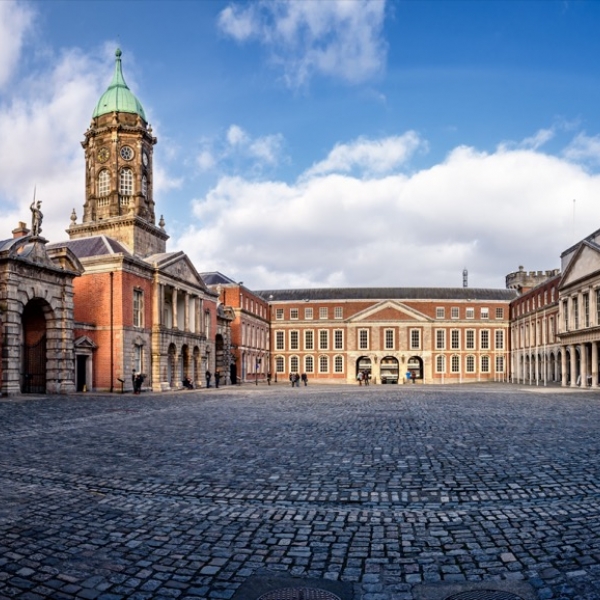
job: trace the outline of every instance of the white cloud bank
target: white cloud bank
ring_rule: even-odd
[[[199,221],[177,240],[177,246],[186,250],[201,270],[218,270],[256,289],[325,286],[462,286],[462,269],[469,269],[471,287],[504,287],[504,276],[522,265],[527,269],[547,269],[559,267],[559,254],[571,244],[600,226],[600,178],[569,160],[541,153],[534,149],[498,147],[494,153],[484,153],[468,147],[456,147],[442,163],[406,175],[397,171],[373,176],[374,148],[407,148],[405,155],[391,152],[390,164],[401,165],[415,148],[427,145],[413,131],[399,137],[337,145],[330,155],[290,184],[280,181],[257,182],[238,177],[224,177],[203,197],[194,202],[194,213]],[[369,177],[347,174],[360,163]],[[573,199],[577,199],[577,214],[573,215]]]
[[[263,0],[246,4],[231,4],[219,14],[219,25],[222,31],[239,42],[257,40],[269,50],[271,61],[283,69],[285,80],[290,87],[303,86],[315,74],[336,78],[354,84],[367,80],[382,71],[385,63],[387,47],[381,34],[385,15],[385,0],[330,0],[323,2],[276,0]]]

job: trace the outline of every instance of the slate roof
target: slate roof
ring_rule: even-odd
[[[71,240],[50,244],[47,248],[62,247],[68,247],[79,259],[88,257],[118,254],[123,254],[129,256],[133,256],[129,250],[122,244],[116,240],[103,235]]]
[[[237,283],[233,280],[219,272],[207,272],[203,273],[200,273],[201,276],[206,285],[229,285],[233,284],[237,285]]]
[[[516,290],[465,288],[327,288],[284,290],[262,290],[254,293],[267,301],[304,301],[361,300],[447,300],[498,301],[511,301],[518,296]]]

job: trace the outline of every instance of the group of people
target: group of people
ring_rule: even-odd
[[[308,383],[308,377],[306,373],[302,373],[301,375],[297,373],[290,373],[289,379],[292,387],[300,387],[300,381],[302,381],[305,387]]]
[[[357,376],[357,380],[359,384],[360,385],[364,385],[363,384],[368,387],[371,376],[370,372],[366,370],[362,370],[358,372]]]
[[[219,389],[219,385],[221,378],[221,374],[219,370],[216,370],[214,374],[215,387]],[[208,370],[207,370],[205,374],[206,380],[206,387],[210,389],[211,385],[212,373]]]

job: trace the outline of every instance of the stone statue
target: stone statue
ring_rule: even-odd
[[[34,199],[30,207],[32,214],[32,237],[38,237],[41,233],[42,229],[41,228],[43,217],[41,210],[41,200],[36,201]]]

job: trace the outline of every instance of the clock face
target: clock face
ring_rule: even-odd
[[[120,151],[120,156],[125,160],[130,160],[133,158],[134,154],[132,148],[128,146],[123,146]]]
[[[104,161],[108,160],[110,154],[108,148],[104,147],[99,150],[97,157],[100,162],[106,162]]]
[[[142,158],[144,166],[148,166],[149,158],[148,159],[148,154],[144,151],[142,155]]]

